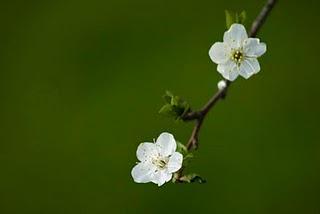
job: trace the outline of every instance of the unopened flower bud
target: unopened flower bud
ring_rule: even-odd
[[[224,90],[222,89],[226,88],[227,85],[225,80],[220,80],[217,85],[219,90]]]

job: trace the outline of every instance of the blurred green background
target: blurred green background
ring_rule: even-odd
[[[160,188],[152,184],[141,185],[133,182],[130,172],[136,161],[135,153],[137,145],[144,141],[151,141],[164,131],[172,132],[179,141],[187,142],[192,129],[192,124],[177,123],[156,114],[163,103],[162,96],[166,88],[186,99],[195,108],[201,107],[216,90],[216,84],[221,78],[208,56],[208,50],[215,41],[221,41],[225,27],[224,9],[247,10],[249,26],[264,4],[263,0],[204,0],[192,1],[104,0],[78,1],[2,0],[0,8],[0,85],[1,89],[0,170],[0,214],[121,213],[174,213],[267,214],[320,213],[320,207],[319,82],[319,2],[314,0],[306,1],[280,1],[257,36],[268,45],[267,54],[260,58],[262,72],[247,81],[240,78],[231,86],[227,99],[217,105],[209,115],[201,132],[200,147],[189,170],[203,175],[209,181],[204,185],[176,185],[169,183]]]

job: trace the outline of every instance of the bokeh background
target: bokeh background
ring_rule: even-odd
[[[0,110],[0,214],[52,214],[153,213],[286,214],[303,213],[320,214],[320,156],[319,133],[320,106],[319,95],[319,2],[315,0],[305,1],[292,0],[279,2],[258,35],[268,46],[267,54],[260,58],[262,72],[248,80],[239,79],[231,86],[227,99],[216,106],[205,121],[200,138],[201,145],[189,170],[200,174],[208,180],[207,184],[177,185],[169,183],[160,188],[152,184],[141,185],[133,182],[130,172],[136,161],[135,153],[137,145],[144,141],[151,141],[163,131],[170,131],[181,142],[187,142],[192,129],[192,124],[176,123],[169,119],[159,116],[157,112],[163,103],[161,96],[168,89],[186,99],[195,109],[201,107],[216,90],[216,84],[221,78],[208,56],[208,50],[215,41],[220,41],[225,30],[224,10],[247,11],[249,26],[264,4],[263,0],[200,0],[196,1],[106,0],[76,1],[2,0],[0,8]]]

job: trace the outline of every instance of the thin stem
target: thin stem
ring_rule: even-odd
[[[195,121],[195,125],[190,138],[187,144],[187,146],[188,150],[197,149],[198,145],[198,137],[204,120],[209,111],[213,108],[218,101],[225,98],[226,94],[231,83],[230,81],[226,81],[227,83],[226,87],[222,89],[217,91],[207,103],[198,111],[193,111],[184,116],[183,120],[187,121],[191,121],[193,120]],[[264,23],[269,14],[273,8],[277,1],[278,0],[267,0],[266,4],[265,5],[253,23],[249,34],[250,37],[255,37],[260,29]]]
[[[187,145],[187,149],[189,150],[196,149],[191,147],[198,145],[198,135],[201,128],[201,126],[203,122],[204,117],[202,117],[200,118],[195,121],[195,125],[193,130],[192,133],[192,134],[189,141]]]
[[[275,5],[277,1],[278,0],[268,0],[265,5],[262,9],[260,13],[256,18],[252,25],[250,33],[250,37],[255,37],[260,29],[264,23],[269,14]]]

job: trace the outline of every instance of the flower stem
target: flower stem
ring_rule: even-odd
[[[198,141],[200,131],[204,120],[209,111],[213,108],[218,101],[224,99],[226,96],[228,89],[231,84],[231,82],[230,81],[226,81],[227,85],[222,89],[217,91],[210,99],[200,110],[196,111],[192,111],[185,115],[183,118],[184,121],[195,121],[195,125],[192,132],[191,136],[187,144],[187,148],[189,151],[198,148],[199,140]],[[249,37],[255,37],[262,26],[265,23],[266,19],[270,13],[277,1],[278,0],[267,0],[266,4],[264,6],[259,14],[256,18],[252,25],[249,35]]]

